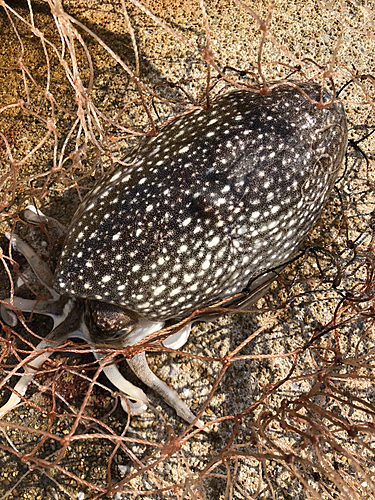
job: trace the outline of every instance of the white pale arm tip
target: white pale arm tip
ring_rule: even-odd
[[[140,389],[127,380],[124,377],[119,370],[117,365],[106,365],[102,367],[104,373],[109,380],[120,392],[121,400],[121,404],[124,410],[131,415],[140,415],[146,411],[149,401],[145,393]],[[104,363],[101,360],[104,356],[94,352],[95,357],[99,362]],[[136,401],[130,401],[129,398],[130,398]]]
[[[1,304],[0,309],[0,313],[2,318],[5,323],[11,327],[15,327],[17,325],[18,321],[16,313],[9,307],[3,304]]]
[[[182,401],[177,392],[154,374],[148,365],[146,357],[144,352],[132,356],[134,357],[127,360],[130,367],[137,377],[149,387],[156,391],[164,400],[168,404],[175,409],[176,413],[188,423],[192,423],[196,418],[183,400]],[[201,427],[205,424],[200,420],[196,420],[195,424],[197,427]]]
[[[26,259],[36,275],[42,283],[49,291],[54,299],[57,299],[58,297],[57,293],[53,290],[52,285],[54,278],[53,274],[50,269],[48,265],[38,256],[34,250],[15,233],[14,232],[12,236],[10,233],[4,233],[11,241],[13,249],[21,253]]]
[[[141,415],[146,411],[148,406],[144,403],[139,401],[135,402],[131,401],[125,396],[122,393],[120,394],[121,398],[121,405],[124,411],[132,416],[137,416]]]
[[[185,345],[187,341],[191,331],[192,322],[190,322],[184,326],[177,332],[171,335],[164,340],[162,342],[163,346],[168,348],[175,349],[175,350],[179,349],[184,345]]]
[[[21,397],[13,391],[6,404],[0,407],[0,418],[8,412],[15,408],[17,404],[21,401]],[[26,392],[27,388],[32,380],[33,376],[29,376],[23,375],[19,381],[16,385],[14,389],[23,397]]]
[[[24,396],[29,385],[32,381],[34,377],[34,372],[37,372],[38,370],[52,353],[50,352],[45,352],[38,356],[33,360],[31,362],[32,366],[28,365],[26,368],[28,374],[22,375],[14,388],[17,393],[13,392],[10,397],[6,404],[0,407],[0,418],[6,413],[15,408],[17,404],[22,400],[20,396]],[[41,341],[36,348],[37,351],[42,350],[51,345],[48,341]]]
[[[33,205],[29,205],[25,208],[24,212],[24,216],[27,221],[32,223],[39,224],[41,220],[45,220],[46,216],[40,211],[36,209]]]

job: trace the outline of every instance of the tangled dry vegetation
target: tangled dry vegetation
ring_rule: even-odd
[[[47,257],[50,239],[44,227],[32,228],[22,219],[22,210],[30,202],[66,224],[86,192],[103,173],[120,165],[125,151],[145,135],[151,135],[172,116],[205,104],[219,92],[237,86],[255,89],[269,81],[295,77],[328,83],[345,105],[351,134],[345,166],[327,207],[302,254],[290,265],[252,314],[227,315],[212,323],[197,325],[183,353],[164,352],[155,339],[137,348],[147,350],[154,370],[175,387],[206,423],[206,433],[187,426],[156,396],[149,394],[156,405],[140,417],[127,418],[87,346],[69,342],[56,346],[53,357],[46,362],[18,407],[0,420],[0,500],[15,498],[46,499],[142,498],[213,499],[363,499],[375,497],[374,313],[375,301],[374,253],[375,224],[373,131],[375,127],[374,55],[375,45],[374,3],[363,0],[334,0],[327,2],[185,1],[135,0],[79,1],[0,1],[0,200],[2,229],[17,231]],[[34,346],[52,327],[44,318],[19,315],[19,324],[13,329],[1,321],[0,402],[5,402],[16,379],[36,356]],[[17,292],[41,297],[46,293],[34,280],[23,259],[12,250],[6,237],[1,237],[1,299]],[[121,363],[130,351],[98,346],[110,362]]]

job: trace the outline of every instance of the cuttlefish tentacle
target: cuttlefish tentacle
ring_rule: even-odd
[[[195,424],[199,427],[203,426],[205,424],[197,418],[180,398],[177,392],[156,376],[149,367],[149,366],[144,352],[137,354],[127,361],[130,367],[137,377],[149,387],[156,391],[176,412],[179,416],[189,423],[191,423],[196,420]]]
[[[52,244],[56,241],[62,236],[66,234],[67,228],[57,220],[55,218],[45,215],[42,211],[38,210],[32,205],[28,205],[24,211],[24,216],[26,220],[30,223],[37,225],[41,222],[45,223],[47,225],[49,234],[52,239]]]
[[[47,263],[43,261],[29,245],[25,242],[15,233],[12,234],[6,231],[5,235],[10,241],[11,239],[12,248],[22,254],[27,260],[29,264],[40,281],[47,289],[51,295],[54,300],[57,300],[60,296],[52,287],[54,279],[54,276]]]
[[[78,322],[77,302],[67,297],[62,297],[52,289],[53,275],[48,266],[36,253],[32,248],[17,235],[6,235],[11,238],[13,249],[23,254],[39,280],[45,286],[52,296],[50,300],[33,300],[16,297],[4,300],[10,305],[1,304],[0,312],[3,319],[6,323],[13,327],[17,325],[17,316],[13,309],[17,308],[24,312],[32,312],[50,316],[54,323],[53,329],[47,337],[37,345],[36,350],[43,351],[47,348],[56,346],[56,342],[62,342],[71,338],[78,338],[89,343],[95,343],[83,321],[79,327],[71,324]],[[124,397],[121,401],[124,410],[133,415],[141,415],[147,408],[149,400],[144,391],[129,382],[121,373],[116,364],[105,365],[105,355],[94,351],[95,357],[103,367],[103,372]],[[135,361],[129,360],[130,367],[145,384],[154,389],[161,395],[174,407],[177,413],[189,422],[193,421],[195,417],[175,391],[156,376],[149,367],[144,354],[135,355]],[[0,410],[0,417],[13,408],[20,402],[38,370],[52,352],[45,351],[34,359],[31,364],[27,364],[27,373],[20,378],[9,400]],[[163,327],[163,323],[151,322],[143,320],[127,338],[124,346],[138,342],[155,331]],[[181,330],[164,341],[165,346],[173,348],[180,348],[186,342],[192,325],[188,324]],[[34,207],[28,207],[27,218],[29,222],[54,221],[52,218],[48,218],[41,213],[36,213]],[[198,421],[196,425],[201,426],[202,422]]]
[[[3,320],[11,327],[15,327],[17,323],[17,316],[14,309],[18,309],[24,312],[37,313],[53,317],[55,326],[63,321],[64,319],[62,311],[58,311],[57,307],[58,301],[40,301],[20,298],[18,297],[14,297],[11,299],[4,299],[4,302],[10,305],[1,304],[0,309]]]
[[[38,355],[31,363],[33,364],[27,364],[26,373],[21,375],[19,380],[15,386],[14,391],[11,395],[7,402],[0,409],[0,418],[9,411],[15,408],[18,403],[22,400],[22,396],[24,396],[28,387],[34,378],[39,369],[46,360],[52,353],[47,351],[42,354]],[[47,348],[51,345],[48,341],[44,340],[37,345],[36,350],[43,350]]]
[[[26,392],[27,388],[32,381],[36,373],[53,351],[44,351],[48,348],[53,347],[71,338],[77,338],[87,342],[88,340],[84,325],[83,328],[77,327],[77,323],[80,319],[74,302],[70,300],[65,304],[63,322],[59,316],[52,314],[48,314],[54,319],[55,327],[46,338],[37,345],[36,352],[41,351],[42,353],[33,360],[32,363],[27,365],[27,373],[21,377],[14,388],[14,391],[6,404],[0,408],[0,417],[13,408],[19,403]],[[143,391],[125,379],[118,369],[117,365],[105,365],[103,361],[104,355],[94,351],[95,358],[103,365],[103,371],[107,377],[117,388],[124,395],[128,396],[136,401],[131,401],[126,398],[126,403],[122,402],[123,408],[132,415],[141,415],[147,408],[148,399]],[[1,311],[4,321],[10,313],[4,305]]]

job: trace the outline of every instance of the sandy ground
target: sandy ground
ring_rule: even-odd
[[[128,8],[139,49],[143,81],[149,84],[191,79],[187,86],[193,95],[196,90],[196,83],[204,80],[205,65],[200,55],[168,35],[147,16],[132,6]],[[330,60],[341,26],[333,14],[340,9],[328,10],[313,1],[302,2],[276,1],[271,29],[279,42],[299,58],[308,57],[322,64]],[[260,36],[253,18],[230,2],[209,2],[208,15],[212,46],[222,65],[243,69],[256,62]],[[287,374],[292,361],[276,359],[265,361],[238,361],[229,368],[203,419],[237,414],[256,400],[265,386],[278,380]],[[57,470],[33,469],[0,449],[0,498],[44,499],[93,498],[94,493]],[[337,298],[328,296],[319,302],[304,300],[283,312],[261,338],[248,344],[241,354],[283,354],[303,345],[311,336],[317,324],[324,324],[331,316]],[[167,380],[186,400],[193,411],[197,411],[204,402],[221,368],[221,363],[200,361],[174,355],[150,354],[150,363],[159,376]],[[197,355],[223,358],[269,317],[270,313],[227,316],[211,323],[197,324],[184,351]],[[65,1],[64,8],[73,16],[100,36],[126,62],[134,63],[131,41],[118,4],[91,1]],[[160,478],[178,484],[186,475],[185,458],[194,478],[227,443],[234,423],[230,421],[206,434],[198,435],[183,447],[184,458],[166,460],[155,469]],[[85,34],[85,39],[93,56],[96,77],[92,95],[93,101],[101,103],[110,116],[127,102],[134,89],[123,70]],[[106,440],[87,440],[70,446],[61,464],[83,479],[99,485],[104,484],[112,445]],[[19,72],[15,66],[21,51],[4,11],[0,13],[0,106],[26,97]],[[363,19],[359,8],[348,8],[347,27],[337,60],[361,74],[374,67],[374,41],[361,33]],[[201,12],[196,1],[155,1],[147,2],[151,10],[194,44],[204,44],[204,32]],[[43,136],[45,129],[34,116],[16,111],[0,114],[0,132],[11,131],[17,139],[11,147],[14,156],[20,157],[32,148]],[[40,116],[48,116],[50,108],[42,98],[35,97],[45,83],[45,59],[40,43],[25,24],[17,23],[25,48],[25,59],[37,85],[29,85],[34,108]],[[68,128],[75,111],[74,95],[57,60],[51,58],[52,77],[51,90],[58,102],[56,115],[60,121],[59,142]],[[40,204],[44,211],[67,225],[79,203],[79,194],[75,188],[62,192],[62,180],[57,178]],[[132,421],[127,436],[155,442],[165,442],[168,434],[153,410]],[[26,177],[51,170],[54,144],[48,142],[18,173],[19,186],[28,185]],[[304,498],[299,485],[275,462],[270,462],[269,470],[279,498]],[[52,43],[59,43],[56,28],[45,2],[32,2],[36,25]],[[332,199],[312,236],[312,241],[329,246],[336,234],[327,229],[337,212],[337,200]],[[46,423],[37,410],[23,406],[5,418],[35,428],[45,428]],[[147,391],[156,408],[178,434],[185,425],[159,397]],[[20,451],[29,450],[35,436],[9,429],[0,438],[3,444],[16,443]],[[374,122],[368,106],[348,106],[349,125]],[[211,477],[204,485],[208,499],[224,499],[225,477]],[[115,483],[129,472],[130,460],[126,453],[118,453],[111,469]],[[258,307],[275,306],[286,296],[282,285],[275,285],[268,295],[258,303]],[[248,462],[239,472],[239,482],[245,488],[255,484],[256,463]],[[108,424],[119,433],[125,428],[125,417],[120,407],[108,419]],[[285,60],[273,44],[266,43],[262,60],[267,62]],[[45,318],[34,318],[29,327],[43,337],[51,326]],[[152,489],[156,487],[152,480],[144,475],[130,482],[131,489]],[[245,420],[239,427],[236,443],[244,443],[250,440],[250,421]],[[111,401],[107,392],[88,406],[93,415],[100,415],[100,403],[103,407]],[[304,390],[302,382],[278,392],[273,403],[277,404],[295,390]],[[272,80],[285,76],[286,70],[279,65],[267,66],[267,77]],[[70,427],[72,421],[61,419],[52,432],[64,436]],[[9,280],[3,271],[0,277],[1,298],[8,297]],[[81,196],[94,184],[94,174],[79,182]],[[22,2],[8,2],[16,11],[27,18],[27,4]],[[266,16],[267,6],[262,2],[251,2],[251,7],[262,17]],[[144,458],[148,455],[147,446],[132,444],[132,452]],[[90,151],[81,168],[87,172],[95,159]],[[0,156],[0,176],[8,170],[6,155]],[[130,109],[129,115],[133,122],[142,125],[145,120]],[[296,372],[301,375],[310,365],[306,358]],[[354,343],[360,332],[353,328],[347,336]],[[266,487],[257,498],[271,498]],[[21,188],[13,206],[22,201],[23,192]],[[161,493],[141,498],[162,498]],[[47,444],[53,453],[55,444],[51,440]],[[238,489],[235,498],[246,498]],[[3,237],[2,246],[6,252],[7,240]],[[35,401],[40,404],[43,398],[37,395]],[[116,498],[132,498],[127,493]],[[11,207],[4,209],[4,213],[13,212]],[[368,141],[363,148],[372,150]],[[92,360],[88,353],[83,362]],[[293,267],[285,275],[293,275]]]

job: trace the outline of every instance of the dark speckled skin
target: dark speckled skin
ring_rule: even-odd
[[[240,292],[252,278],[263,270],[277,266],[290,259],[314,225],[333,186],[347,146],[347,127],[343,107],[339,102],[323,110],[312,104],[295,88],[284,84],[265,96],[245,91],[233,91],[216,100],[209,111],[196,110],[187,116],[176,119],[141,147],[133,166],[119,170],[103,179],[82,203],[70,225],[56,273],[55,289],[62,295],[93,299],[123,306],[151,320],[163,321],[170,318],[185,317],[194,310]],[[319,100],[320,85],[304,83],[299,85],[311,98]]]

